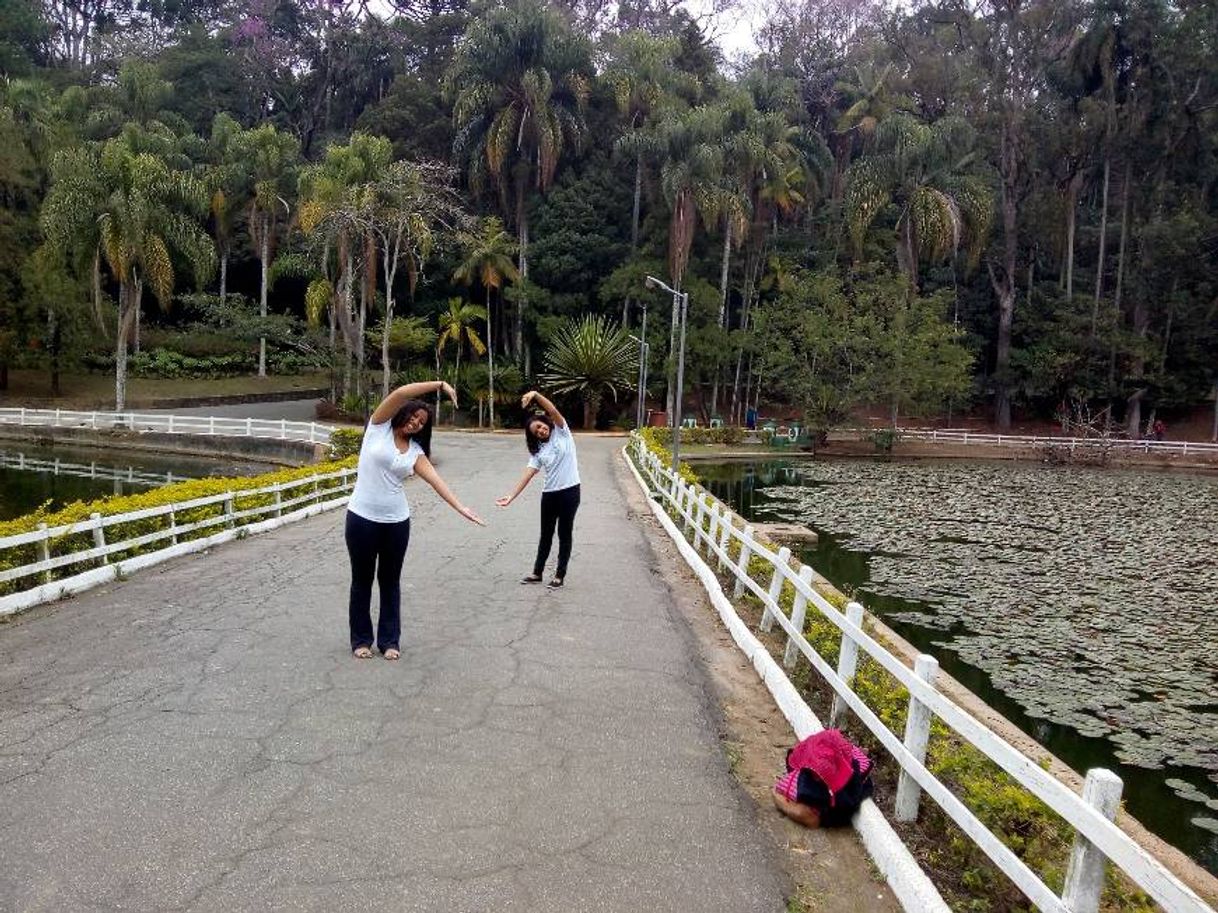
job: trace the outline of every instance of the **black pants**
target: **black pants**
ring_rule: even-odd
[[[565,578],[572,547],[574,518],[580,503],[580,485],[575,485],[565,489],[543,493],[541,501],[541,531],[534,571],[534,575],[541,576],[550,552],[553,536],[557,525],[559,541],[558,563],[555,574],[557,578]]]
[[[375,642],[380,650],[399,649],[400,633],[400,576],[410,536],[410,519],[394,523],[382,523],[369,520],[348,511],[346,516],[345,539],[350,559],[352,575],[349,596],[349,624],[352,650],[372,646],[371,599],[374,575],[379,583],[380,609]]]

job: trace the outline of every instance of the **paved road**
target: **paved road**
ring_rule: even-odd
[[[517,584],[534,544],[538,492],[531,492],[505,513],[492,506],[525,462],[518,438],[437,435],[438,465],[462,497],[492,517],[486,530],[464,524],[419,483],[410,485],[416,525],[404,577],[404,656],[399,663],[353,660],[347,652],[345,622],[346,563],[338,512],[163,566],[0,626],[0,909],[26,911],[127,910],[235,911],[306,910],[481,911],[779,911],[786,885],[748,802],[727,770],[703,676],[640,530],[630,521],[610,467],[621,441],[588,438],[579,442],[585,489],[568,586],[558,594]]]
[[[179,415],[194,415],[231,417],[297,421],[316,421],[315,412],[316,399],[308,399],[221,405],[141,410],[136,411],[163,412]]]

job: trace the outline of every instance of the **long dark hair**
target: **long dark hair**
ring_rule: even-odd
[[[390,423],[392,429],[396,430],[406,423],[417,411],[422,410],[427,414],[427,419],[420,430],[410,435],[408,439],[418,444],[426,457],[430,458],[432,427],[434,420],[434,415],[430,406],[424,401],[417,399],[410,399],[393,416]]]
[[[526,417],[524,425],[526,440],[526,445],[530,454],[536,455],[544,442],[537,437],[532,428],[532,424],[536,421],[540,421],[546,425],[552,434],[554,427],[554,422],[548,415],[540,414],[533,414]]]

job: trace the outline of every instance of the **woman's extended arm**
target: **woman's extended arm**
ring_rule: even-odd
[[[373,413],[370,420],[374,425],[390,421],[396,413],[408,400],[420,398],[428,394],[443,390],[449,396],[455,407],[457,403],[457,395],[453,387],[446,382],[440,380],[411,383],[399,387],[389,393],[381,402]]]
[[[435,469],[426,456],[420,454],[415,464],[415,473],[430,485],[442,499],[448,503],[452,508],[467,519],[481,526],[487,525],[474,510],[461,504]]]
[[[510,495],[496,499],[496,504],[501,507],[506,507],[526,488],[538,471],[538,470],[531,467],[527,467],[522,477]]]
[[[537,391],[536,390],[527,392],[522,398],[522,408],[528,408],[530,403],[535,403],[545,411],[558,427],[566,427],[566,423],[565,419],[551,401]]]

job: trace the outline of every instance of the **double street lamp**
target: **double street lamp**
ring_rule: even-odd
[[[648,288],[658,288],[668,292],[673,296],[674,316],[679,314],[680,336],[678,347],[678,359],[672,422],[673,435],[672,444],[672,469],[674,473],[679,471],[680,430],[682,421],[682,406],[686,321],[688,305],[688,293],[678,291],[655,277],[647,275],[645,283]]]

